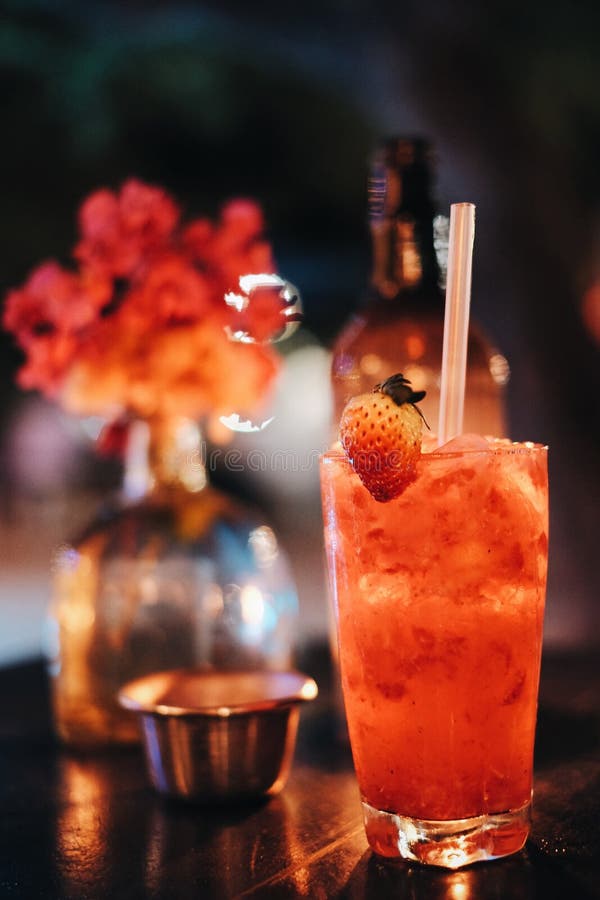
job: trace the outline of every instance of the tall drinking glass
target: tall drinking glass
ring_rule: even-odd
[[[416,482],[390,503],[378,503],[363,486],[343,454],[332,452],[322,456],[321,474],[326,546],[337,621],[341,675],[352,752],[362,800],[367,840],[375,853],[452,868],[513,853],[521,849],[528,835],[532,789],[532,769],[547,563],[548,525],[547,447],[477,439],[473,449],[438,450],[421,455]]]

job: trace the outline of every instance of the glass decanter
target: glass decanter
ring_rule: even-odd
[[[170,419],[134,423],[130,430],[123,493],[119,502],[104,510],[76,541],[59,549],[55,561],[50,625],[49,660],[56,731],[63,742],[82,747],[137,741],[136,723],[116,704],[116,692],[126,681],[154,671],[189,666],[228,668],[283,668],[291,664],[298,601],[286,557],[272,529],[260,516],[208,484],[204,448],[199,427],[188,420]]]

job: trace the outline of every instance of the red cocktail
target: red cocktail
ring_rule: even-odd
[[[369,844],[379,854],[454,867],[515,852],[524,845],[528,831],[548,544],[547,450],[539,445],[462,438],[419,459],[416,481],[389,503],[378,503],[362,484],[344,454],[332,452],[323,456],[321,470],[327,551],[337,615],[342,683],[352,750],[362,798]]]

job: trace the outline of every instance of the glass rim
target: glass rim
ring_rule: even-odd
[[[506,438],[494,438],[490,443],[489,449],[467,449],[447,452],[443,452],[443,448],[436,448],[431,451],[421,453],[419,463],[429,460],[435,461],[465,458],[483,457],[490,454],[496,457],[543,454],[548,452],[548,445],[539,442],[523,441],[525,442],[511,441]],[[344,451],[340,449],[330,449],[322,453],[320,458],[322,462],[334,462],[338,460],[344,460],[350,465],[350,461]]]

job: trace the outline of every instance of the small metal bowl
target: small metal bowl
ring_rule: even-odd
[[[150,780],[158,792],[167,796],[206,802],[224,802],[276,794],[282,789],[287,779],[295,745],[300,703],[314,699],[319,691],[313,679],[294,671],[244,671],[218,672],[183,669],[157,673],[132,681],[121,688],[118,698],[122,706],[138,715]]]

